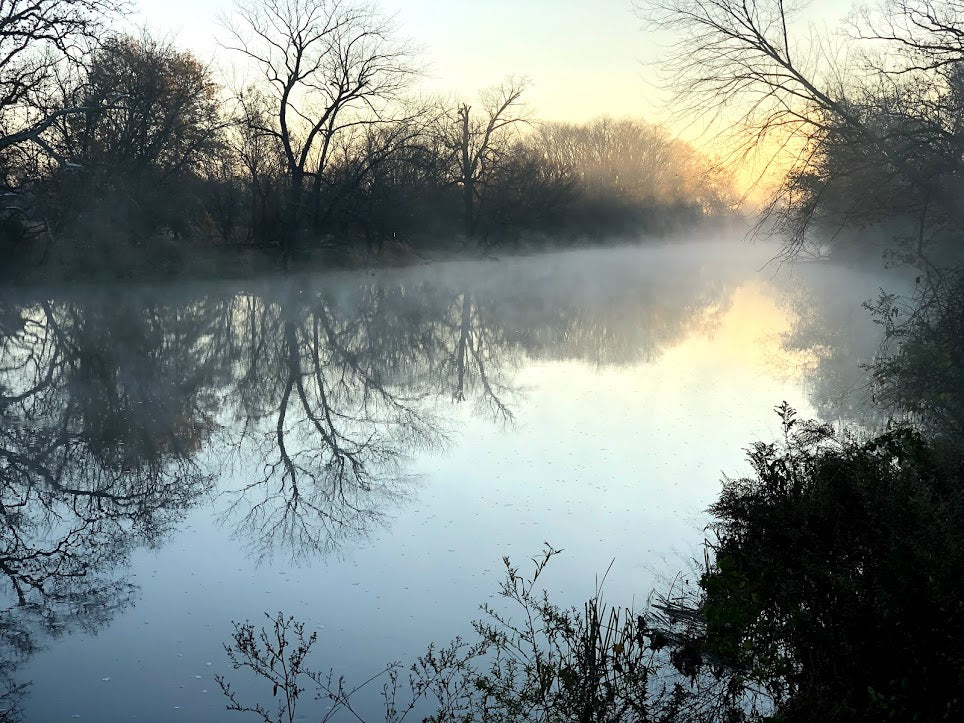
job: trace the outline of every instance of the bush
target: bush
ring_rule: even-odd
[[[661,608],[676,649],[674,663],[686,674],[709,669],[746,690],[763,689],[773,698],[777,720],[959,720],[964,682],[964,502],[962,457],[959,449],[928,442],[908,427],[896,427],[865,443],[824,426],[797,421],[790,406],[779,407],[785,438],[781,445],[756,443],[748,454],[757,476],[726,481],[720,500],[711,507],[715,537],[695,599],[689,604],[664,600]]]

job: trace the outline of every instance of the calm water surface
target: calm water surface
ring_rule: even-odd
[[[524,564],[547,541],[564,552],[547,571],[546,584],[557,602],[581,603],[613,559],[605,590],[609,601],[643,606],[650,591],[700,554],[706,508],[718,493],[721,475],[745,472],[742,449],[777,432],[772,406],[785,399],[807,416],[874,423],[862,410],[867,394],[859,365],[875,351],[874,329],[860,303],[876,294],[880,279],[824,265],[760,270],[770,255],[766,249],[696,242],[255,282],[0,293],[0,477],[4,529],[0,557],[0,674],[5,710],[17,706],[24,721],[245,720],[228,712],[213,676],[231,671],[223,650],[235,620],[263,621],[265,611],[294,614],[320,633],[315,663],[359,681],[390,660],[412,661],[430,643],[467,633],[479,606],[497,591],[504,554]],[[269,691],[251,687],[250,700]],[[242,690],[251,681],[233,673]]]

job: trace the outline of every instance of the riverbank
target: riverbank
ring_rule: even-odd
[[[602,249],[628,245],[655,245],[706,239],[733,239],[747,236],[749,224],[742,217],[692,224],[661,234],[636,233],[604,237],[532,235],[508,243],[489,245],[453,238],[414,242],[390,239],[370,249],[363,244],[344,244],[331,240],[298,249],[287,258],[279,247],[248,244],[225,244],[197,238],[182,239],[162,236],[139,242],[101,244],[61,239],[35,240],[32,252],[18,265],[0,269],[0,284],[20,286],[39,286],[115,282],[150,282],[174,279],[195,280],[244,279],[269,276],[326,271],[408,267],[458,260],[475,260],[532,255],[579,248]]]

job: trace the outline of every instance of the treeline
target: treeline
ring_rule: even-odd
[[[416,58],[388,21],[368,5],[312,0],[256,0],[238,3],[223,32],[224,58],[256,79],[235,88],[220,83],[211,69],[190,53],[144,34],[133,36],[113,33],[110,22],[119,19],[102,0],[42,0],[29,13],[26,1],[14,0],[0,9],[0,175],[7,200],[0,222],[0,255],[13,264],[55,263],[81,274],[113,265],[176,268],[186,252],[218,246],[274,248],[286,259],[319,248],[379,253],[387,242],[409,254],[420,248],[476,248],[556,236],[577,239],[664,232],[734,209],[728,177],[694,149],[644,121],[600,119],[583,125],[537,123],[525,110],[525,81],[510,78],[471,101],[418,98]]]

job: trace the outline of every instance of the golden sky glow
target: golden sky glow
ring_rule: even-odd
[[[791,331],[795,318],[791,313],[777,304],[778,295],[768,288],[765,281],[754,280],[737,288],[730,299],[730,306],[723,315],[718,327],[706,333],[695,333],[669,352],[673,363],[702,365],[707,359],[712,359],[714,364],[729,365],[778,378],[798,378],[816,363],[815,355],[806,351],[789,350],[784,349],[784,336]]]

